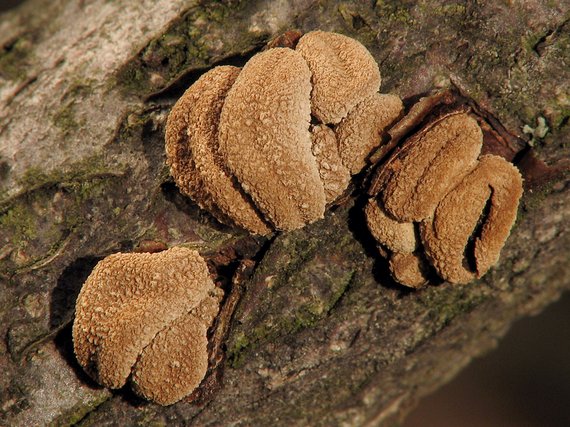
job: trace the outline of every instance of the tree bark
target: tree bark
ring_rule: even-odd
[[[360,40],[374,54],[383,75],[382,92],[395,92],[411,104],[421,93],[452,84],[494,114],[510,133],[527,139],[536,157],[550,165],[565,165],[570,157],[570,67],[570,7],[563,1],[495,2],[319,1],[315,0],[197,1],[170,0],[116,1],[31,0],[0,16],[0,337],[0,425],[169,423],[173,425],[389,425],[400,420],[420,398],[449,380],[474,358],[493,348],[515,319],[537,313],[570,287],[570,184],[567,167],[525,192],[516,225],[496,267],[481,280],[462,287],[444,283],[412,293],[394,284],[363,223],[363,189],[357,185],[347,202],[328,212],[325,219],[295,232],[279,233],[269,239],[256,239],[217,222],[176,191],[164,162],[164,125],[169,109],[189,84],[210,67],[220,64],[242,64],[273,37],[287,29],[338,31]],[[165,408],[137,400],[128,390],[114,392],[99,388],[81,372],[71,350],[70,322],[80,285],[98,260],[112,252],[132,250],[149,241],[191,245],[209,257],[218,268],[221,281],[227,281],[242,259],[254,258],[255,268],[243,281],[243,293],[231,321],[222,366],[222,383],[202,405],[184,402]]]

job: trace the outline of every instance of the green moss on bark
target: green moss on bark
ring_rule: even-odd
[[[205,69],[224,57],[243,54],[265,42],[267,35],[250,33],[246,25],[242,24],[228,32],[228,21],[239,22],[239,17],[244,10],[252,5],[242,1],[224,1],[220,2],[208,2],[192,8],[184,15],[173,23],[165,33],[153,40],[116,74],[116,82],[127,94],[143,96],[159,90],[184,71]]]

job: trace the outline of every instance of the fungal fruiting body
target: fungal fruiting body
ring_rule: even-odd
[[[206,263],[196,251],[180,247],[176,247],[159,253],[120,253],[111,255],[99,262],[84,284],[77,299],[73,333],[74,350],[78,361],[88,374],[105,387],[120,388],[130,380],[135,391],[142,396],[163,405],[175,403],[192,392],[204,378],[208,367],[207,332],[218,312],[223,291],[216,287],[210,278]]]
[[[386,163],[377,176],[376,186],[380,189],[378,196],[370,200],[366,208],[368,226],[375,239],[390,252],[390,269],[395,280],[409,287],[419,287],[427,281],[426,274],[429,266],[433,267],[439,276],[452,283],[467,283],[484,275],[497,261],[516,218],[519,200],[522,195],[522,178],[517,168],[501,157],[493,155],[480,156],[483,140],[481,129],[475,119],[465,112],[459,111],[441,116],[407,139]]]
[[[198,79],[177,102],[169,116],[166,128],[166,153],[172,176],[183,194],[188,195],[222,222],[238,225],[256,234],[267,234],[274,230],[292,230],[322,218],[326,207],[345,191],[352,175],[361,171],[372,151],[381,144],[384,130],[399,118],[403,105],[397,96],[379,94],[380,72],[371,54],[357,41],[339,34],[315,31],[302,36],[295,48],[271,48],[252,57],[242,69],[226,66],[214,68]]]

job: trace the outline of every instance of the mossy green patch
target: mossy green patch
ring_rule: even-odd
[[[219,56],[221,51],[227,52],[226,56],[239,55],[259,45],[261,36],[250,33],[246,25],[237,18],[248,2],[240,1],[236,2],[207,2],[192,8],[179,19],[174,22],[166,32],[150,42],[134,59],[117,72],[116,83],[130,95],[146,95],[157,91],[184,71],[205,69],[212,65],[212,61]],[[220,34],[215,38],[213,34]]]
[[[389,0],[377,0],[375,3],[375,9],[380,19],[387,21],[391,23],[397,23],[405,25],[411,25],[414,21],[409,9],[405,6],[401,6],[401,2],[397,2]]]
[[[355,38],[365,45],[369,47],[375,44],[377,32],[373,28],[378,19],[369,8],[361,7],[363,6],[352,3],[339,3],[337,9],[346,25],[350,30],[347,36]]]
[[[100,391],[90,400],[86,402],[82,402],[75,405],[70,409],[49,424],[50,427],[55,427],[72,426],[77,424],[98,407],[105,402],[110,399],[111,395],[108,391]]]
[[[70,132],[84,124],[84,121],[79,121],[76,117],[74,109],[74,102],[66,102],[53,116],[53,121],[54,125],[58,128],[65,134]]]
[[[85,119],[78,118],[76,112],[76,106],[78,101],[92,93],[94,81],[88,79],[86,80],[77,80],[71,83],[65,92],[62,97],[61,107],[52,115],[52,119],[55,126],[61,130],[65,134],[69,133],[85,124]]]
[[[484,292],[474,292],[468,289],[474,286],[482,286],[481,283],[473,283],[463,286],[450,286],[445,289],[432,288],[425,291],[420,295],[420,300],[429,310],[429,315],[432,320],[432,324],[435,331],[439,330],[449,324],[452,320],[461,315],[467,313],[487,299]]]
[[[121,122],[118,128],[115,139],[118,143],[123,143],[135,139],[135,138],[139,140],[144,138],[142,134],[144,129],[152,120],[151,116],[155,108],[152,107],[148,109],[139,109],[128,113]]]
[[[28,210],[23,205],[19,204],[10,209],[0,216],[0,224],[5,230],[9,228],[12,232],[12,244],[18,245],[21,239],[28,240],[34,238],[36,231],[36,225],[33,216],[29,215]]]
[[[73,164],[66,170],[59,170],[47,173],[37,169],[29,169],[19,182],[23,188],[20,193],[4,200],[0,205],[0,246],[7,250],[7,254],[0,262],[0,272],[9,276],[31,268],[39,268],[59,253],[66,245],[70,235],[85,223],[86,217],[94,212],[101,212],[104,206],[111,204],[108,193],[110,188],[117,183],[123,174],[108,170],[99,158],[92,158]],[[111,205],[106,208],[110,210],[116,205]]]
[[[23,80],[26,76],[26,68],[28,65],[31,58],[32,41],[25,37],[17,39],[6,45],[0,49],[0,76],[8,80]]]
[[[82,181],[91,177],[111,175],[117,175],[117,171],[108,167],[101,156],[92,156],[70,165],[64,169],[58,169],[47,172],[38,167],[29,168],[17,182],[23,188],[24,192],[32,191],[38,188],[52,185],[60,183]]]
[[[75,79],[69,86],[64,95],[64,99],[68,99],[75,100],[86,96],[92,94],[94,89],[93,87],[96,83],[96,81],[92,79]]]

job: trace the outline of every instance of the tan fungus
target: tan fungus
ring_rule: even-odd
[[[211,305],[210,298],[220,298],[219,293],[211,279],[205,262],[196,251],[184,248],[174,248],[156,253],[113,254],[99,262],[84,284],[77,299],[73,333],[74,350],[79,363],[93,378],[106,387],[118,388],[124,385],[143,350],[152,343],[159,333],[170,327],[193,310],[197,310],[204,301]]]
[[[389,217],[383,209],[379,205],[377,200],[371,199],[368,203],[365,209],[365,213],[368,227],[374,238],[381,244],[385,246],[390,250],[394,252],[410,253],[416,250],[418,243],[416,237],[413,223],[409,222],[401,222]]]
[[[310,112],[311,74],[306,63],[298,52],[287,48],[275,48],[259,53],[249,60],[228,93],[222,111],[219,126],[219,137],[220,151],[226,160],[229,167],[259,209],[276,229],[287,230],[296,229],[323,217],[325,208],[325,193],[316,162],[311,151],[311,138],[309,130]]]
[[[166,138],[167,159],[173,176],[180,189],[222,222],[238,225],[256,234],[267,234],[274,230],[293,230],[322,218],[327,203],[332,203],[347,188],[351,173],[358,173],[365,164],[371,150],[383,141],[380,133],[399,113],[403,105],[396,96],[376,94],[380,84],[379,70],[371,55],[359,42],[338,34],[315,31],[302,36],[295,50],[288,48],[271,48],[256,55],[248,61],[242,70],[229,66],[216,67],[200,78],[175,105],[167,121]],[[337,123],[359,103],[361,103],[339,129],[343,140],[338,142],[332,131],[320,123],[310,133],[311,111],[326,123]],[[335,116],[331,119],[324,117],[331,112]]]
[[[420,221],[431,216],[440,200],[474,168],[482,147],[482,132],[475,119],[464,113],[445,116],[425,128],[406,141],[396,160],[389,163],[385,174],[387,178],[383,188],[382,199],[386,211],[395,218],[403,222]]]
[[[296,49],[306,61],[312,74],[311,80],[313,88],[311,95],[312,114],[324,124],[335,124],[341,121],[356,104],[379,90],[381,80],[378,66],[369,51],[358,41],[340,34],[321,31],[314,31],[306,34],[299,40]]]
[[[395,95],[374,93],[358,103],[338,125],[335,130],[338,141],[340,155],[345,166],[350,169],[351,174],[359,173],[367,164],[367,160],[373,150],[382,144],[382,139],[386,129],[392,125],[402,113],[403,105],[399,97]]]
[[[227,93],[240,73],[240,69],[232,66],[219,66],[202,75],[184,94],[177,102],[169,116],[166,128],[166,154],[171,173],[182,192],[190,196],[202,207],[210,211],[222,221],[233,220],[236,224],[257,234],[266,234],[271,231],[256,212],[227,168],[218,148],[218,124],[223,104]],[[220,210],[223,215],[216,215]]]
[[[203,300],[200,306],[181,316],[174,322],[159,332],[148,346],[143,349],[132,371],[132,383],[134,391],[147,399],[163,405],[170,405],[182,399],[199,386],[207,371],[208,365],[208,343],[207,332],[219,310],[219,303],[224,293],[219,289],[214,288],[214,292]]]
[[[327,205],[334,202],[344,191],[348,186],[350,179],[350,172],[346,166],[344,166],[340,157],[336,137],[334,131],[325,125],[318,125],[311,128],[312,144],[312,151],[317,163],[321,180],[323,184],[325,192]]]
[[[419,288],[427,283],[427,276],[424,272],[428,269],[426,263],[417,253],[393,253],[389,261],[389,267],[393,278],[398,282],[408,287]]]
[[[519,200],[522,195],[522,178],[517,168],[499,156],[487,155],[482,157],[476,168],[439,203],[432,220],[426,220],[421,225],[421,233],[426,255],[441,277],[453,283],[466,283],[485,274],[489,268],[497,262],[502,248],[515,221]],[[469,249],[468,241],[474,237],[474,249]]]

